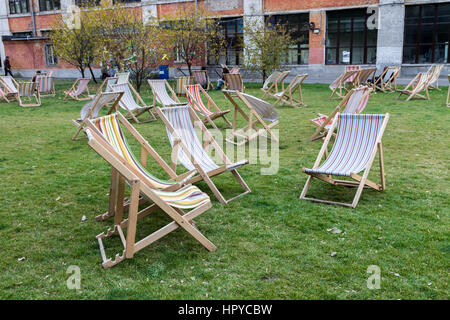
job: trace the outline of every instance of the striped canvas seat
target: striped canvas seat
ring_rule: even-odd
[[[98,240],[104,268],[112,267],[127,258],[133,258],[134,254],[178,228],[184,229],[209,251],[216,251],[215,245],[204,236],[195,226],[194,219],[212,207],[209,196],[195,186],[183,184],[186,178],[179,182],[168,181],[156,178],[145,168],[148,153],[163,166],[166,171],[168,166],[142,137],[120,113],[116,113],[92,120],[88,120],[85,131],[89,140],[89,145],[112,166],[109,208],[108,212],[97,217],[100,221],[114,216],[114,229],[100,234],[96,237]],[[158,209],[159,209],[172,221],[136,242],[138,222]],[[123,246],[123,254],[117,254],[114,260],[106,257],[102,240],[115,234],[119,235]],[[138,160],[127,143],[121,125],[127,128],[140,144],[141,148],[141,161]],[[130,186],[130,195],[126,203],[124,198],[125,182]],[[175,174],[172,170],[168,170],[170,176],[178,180],[183,177]],[[139,207],[150,201],[150,205],[143,209]],[[125,219],[124,213],[125,210],[129,211]],[[183,209],[193,209],[186,213]],[[126,237],[123,228],[127,228]]]
[[[176,94],[179,95],[185,95],[185,86],[192,85],[196,82],[194,82],[194,77],[190,76],[184,76],[176,78]]]
[[[305,169],[305,173],[311,173],[342,176],[349,176],[354,173],[357,174],[365,169],[368,163],[371,154],[376,144],[378,135],[382,126],[385,116],[383,115],[373,115],[339,114],[337,120],[339,124],[336,141],[329,156],[320,167],[313,169]]]
[[[167,80],[148,80],[148,82],[152,90],[153,95],[156,101],[157,102],[164,107],[181,105],[185,105],[187,103],[181,103],[175,96],[174,94],[172,98],[167,91],[166,86],[171,87],[167,84]]]
[[[239,175],[236,170],[242,166],[248,163],[247,159],[235,163],[231,163],[218,145],[213,139],[211,135],[204,125],[189,106],[177,106],[179,107],[158,108],[158,113],[165,124],[170,144],[172,147],[172,165],[175,167],[178,160],[188,171],[197,170],[201,177],[208,185],[216,196],[222,203],[226,203],[238,197],[235,197],[230,200],[226,200],[210,179],[211,177],[222,173],[226,171],[231,171],[241,185],[246,191],[242,195],[251,191]],[[196,125],[201,129],[206,141],[207,139],[217,154],[226,163],[221,166],[217,165],[209,155],[195,131],[193,121],[197,121]]]
[[[197,84],[201,85],[204,89],[208,90],[210,86],[210,83],[206,70],[193,70],[192,73]]]
[[[426,74],[427,74],[429,81],[428,79],[428,84],[430,89],[435,89],[440,90],[438,84],[439,78],[441,71],[444,66],[445,65],[432,65],[428,70]]]
[[[231,74],[239,74],[240,70],[240,68],[236,66],[234,66],[230,71]]]
[[[68,96],[76,100],[86,100],[94,98],[89,93],[88,85],[91,79],[87,78],[78,78],[72,86],[70,90],[68,90],[64,91],[65,95],[64,99],[66,99]]]
[[[304,80],[307,78],[308,74],[302,74],[300,75],[296,75],[286,88],[272,95],[272,96],[276,98],[275,106],[279,103],[282,102],[290,106],[296,108],[294,107],[306,106],[303,100],[303,98],[301,86]],[[298,92],[298,95],[295,94]]]
[[[118,77],[109,77],[105,79],[106,83],[105,84],[105,89],[104,91],[105,93],[112,92],[111,86],[116,84],[118,81]]]
[[[18,88],[17,83],[12,76],[1,76],[0,78],[8,94],[18,94]]]
[[[422,99],[429,100],[429,93],[428,89],[431,78],[432,80],[432,75],[424,73],[420,73],[402,90],[396,90],[400,93],[397,98],[398,100],[403,93],[409,97],[405,100],[408,101],[414,98],[418,98]],[[425,96],[419,93],[423,91],[425,91],[426,96]]]
[[[354,80],[350,81],[351,78],[355,79],[358,74],[359,71],[353,71],[346,71],[334,81],[329,85],[329,87],[332,92],[330,99],[332,99],[335,94],[340,98],[344,98],[344,93],[348,92],[349,90],[350,89],[346,87],[351,87],[354,81]],[[351,84],[349,85],[345,85],[349,83]]]
[[[345,72],[350,71],[358,71],[360,70],[360,66],[358,65],[349,65],[345,66]],[[352,76],[345,80],[345,82],[353,82],[355,79],[357,75],[357,73],[354,73]]]
[[[372,89],[366,86],[361,86],[351,90],[344,99],[335,109],[329,116],[324,115],[319,113],[317,118],[312,119],[311,122],[319,128],[316,131],[310,139],[312,141],[324,136],[319,134],[323,131],[326,133],[329,129],[332,123],[334,116],[339,112],[342,114],[358,114],[362,112],[367,106]]]
[[[275,82],[281,74],[281,72],[276,70],[274,71],[273,71],[265,81],[262,88],[264,92],[265,91],[269,89],[269,85],[275,83]]]
[[[198,84],[194,85],[190,85],[185,87],[186,92],[186,96],[189,102],[189,106],[190,106],[199,114],[204,117],[203,120],[204,123],[208,122],[216,129],[218,129],[213,121],[217,118],[222,117],[225,122],[231,127],[231,123],[226,119],[225,115],[231,111],[229,110],[222,110],[216,105],[212,99],[205,90]],[[207,104],[205,105],[202,99],[202,95],[206,98]],[[212,110],[213,107],[216,110]]]
[[[375,77],[375,74],[377,70],[376,68],[370,68],[366,69],[361,69],[359,72],[357,80],[357,85],[364,85],[369,83],[373,84],[375,81],[374,82]]]
[[[226,85],[226,89],[229,90],[244,92],[246,90],[245,89],[242,78],[240,74],[233,74],[229,73],[231,74],[224,74],[225,81]]]
[[[129,83],[129,79],[130,73],[128,72],[121,72],[123,73],[118,73],[114,76],[117,77],[117,84]]]
[[[19,84],[18,97],[19,105],[23,107],[36,107],[41,105],[40,94],[39,96],[38,87],[38,83],[34,82],[23,82]],[[25,102],[25,100],[27,101],[29,102]]]
[[[34,82],[24,82],[20,84],[19,89],[19,93],[20,97],[30,97],[35,95],[36,93],[37,88],[38,84]]]
[[[55,94],[54,89],[53,77],[46,75],[37,75],[36,78],[36,82],[38,83],[39,87],[39,91],[41,94],[41,96],[48,95],[53,95]]]
[[[248,94],[242,93],[241,94],[261,117],[262,119],[266,121],[273,122],[277,120],[278,118],[278,112],[274,106],[269,103],[264,101],[265,100],[260,99]]]

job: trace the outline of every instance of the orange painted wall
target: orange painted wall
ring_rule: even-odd
[[[306,1],[292,0],[263,0],[264,12],[274,12],[296,10],[307,10],[321,8],[339,7],[360,6],[375,4],[379,4],[379,0],[310,0]]]

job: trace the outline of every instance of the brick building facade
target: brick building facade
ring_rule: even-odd
[[[290,49],[286,63],[292,70],[291,74],[308,72],[312,81],[327,81],[341,72],[346,64],[373,65],[380,67],[387,65],[402,65],[402,77],[409,77],[419,70],[423,70],[432,63],[442,63],[447,64],[442,74],[450,73],[449,63],[450,17],[450,0],[436,0],[261,0],[197,0],[220,21],[228,44],[218,60],[209,57],[205,63],[211,67],[219,63],[238,64],[244,57],[236,39],[247,40],[241,28],[250,18],[263,22],[268,19],[273,19],[279,22],[286,23],[293,33],[296,42]],[[75,4],[77,0],[0,0],[0,32],[2,36],[0,51],[2,62],[6,55],[10,56],[13,71],[18,76],[29,77],[37,70],[55,70],[54,75],[61,78],[76,77],[80,74],[71,66],[66,64],[54,55],[52,46],[46,35],[54,21],[66,13],[69,6]],[[126,0],[126,5],[141,11],[143,22],[152,16],[159,17],[174,13],[180,4],[191,6],[194,11],[196,0],[144,0],[138,1]],[[171,66],[171,76],[175,76],[182,65],[176,61]]]

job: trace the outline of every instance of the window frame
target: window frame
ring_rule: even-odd
[[[38,2],[39,8],[39,12],[45,12],[52,11],[56,11],[61,9],[61,1],[59,0],[39,0]],[[47,8],[47,1],[49,1],[49,4],[50,8]],[[56,2],[58,5],[58,7],[55,6]],[[45,4],[45,8],[44,10],[42,9],[44,6]]]
[[[325,43],[325,65],[358,65],[375,64],[367,61],[369,49],[375,49],[375,58],[378,44],[377,42],[375,45],[368,45],[368,32],[373,30],[369,30],[367,25],[367,21],[370,15],[365,9],[350,9],[346,10],[327,11],[327,15]],[[354,45],[355,25],[355,17],[353,16],[350,17],[351,21],[350,32],[346,32],[341,34],[340,30],[341,28],[341,15],[337,15],[336,44],[335,46],[327,46],[328,38],[330,33],[328,28],[330,20],[328,16],[329,13],[343,12],[345,11],[349,12],[352,11],[354,12],[359,11],[364,14],[364,40],[363,45]],[[344,48],[349,48],[350,52],[350,59],[348,64],[340,62],[340,49]],[[360,49],[361,47],[363,50],[363,59],[362,63],[355,63],[353,60],[354,53],[354,49]],[[333,63],[329,63],[327,58],[329,50],[334,50],[336,55],[335,59]],[[342,34],[346,36],[350,35],[350,40],[349,45],[345,45],[341,46],[341,38]],[[377,34],[378,37],[378,31],[379,30],[375,29]]]
[[[212,63],[210,55],[207,55],[207,65],[215,65],[220,62],[220,56],[223,52],[225,56],[225,65],[240,65],[241,63],[241,56],[244,50],[243,43],[244,39],[243,22],[244,24],[243,17],[239,16],[240,17],[223,18],[217,19],[218,24],[222,35],[224,38],[224,45],[223,49],[219,52],[219,57],[215,62],[217,63]],[[227,26],[221,24],[230,22],[234,22],[234,31],[229,35]],[[231,64],[229,58],[229,49],[234,51],[235,58],[236,64]],[[235,39],[235,43],[234,47],[228,48],[228,44],[233,41],[228,39]],[[242,32],[238,32],[240,28]],[[241,27],[239,26],[241,22]]]
[[[448,45],[450,42],[450,22],[439,22],[438,19],[439,6],[450,5],[447,3],[434,3],[432,4],[426,4],[410,5],[406,6],[405,11],[405,21],[403,37],[403,48],[402,63],[407,64],[421,64],[436,63],[436,59],[435,55],[437,47],[440,45],[446,44],[446,42],[436,42],[436,37],[438,26],[443,25],[448,25],[449,29],[447,45],[447,61],[441,62],[437,62],[440,63],[450,63],[450,45]],[[417,17],[418,23],[413,23],[407,24],[406,19],[407,9],[416,7],[419,8],[419,13]],[[433,33],[431,42],[421,42],[420,40],[422,31],[424,26],[431,26],[432,25],[433,29]],[[434,7],[434,17],[432,23],[423,23],[422,19],[424,10],[424,7]],[[429,46],[431,44],[431,61],[419,62],[420,56],[420,51],[421,47]],[[406,44],[407,32],[411,30],[412,27],[416,27],[416,37],[415,44]],[[407,48],[415,48],[414,53],[415,57],[413,62],[405,62],[405,52]]]
[[[53,43],[45,43],[44,46],[44,58],[46,66],[47,66],[51,67],[58,66],[58,57],[54,51]],[[49,60],[48,51],[50,47],[52,48],[51,50],[52,55],[51,55],[53,62],[54,63],[49,63]]]
[[[9,13],[10,15],[19,14],[28,14],[30,13],[30,9],[29,2],[28,0],[8,0]],[[20,12],[17,12],[16,9],[16,4],[19,3],[21,4],[24,3],[26,4],[26,11],[22,11],[22,5],[20,5]],[[13,11],[14,8],[14,13]]]

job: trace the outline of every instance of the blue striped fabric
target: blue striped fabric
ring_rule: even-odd
[[[305,169],[305,173],[311,173],[344,176],[349,176],[353,173],[357,174],[366,168],[371,153],[376,143],[379,131],[384,121],[385,115],[381,114],[339,114],[338,119],[339,123],[336,141],[329,156],[321,166],[315,169]]]

